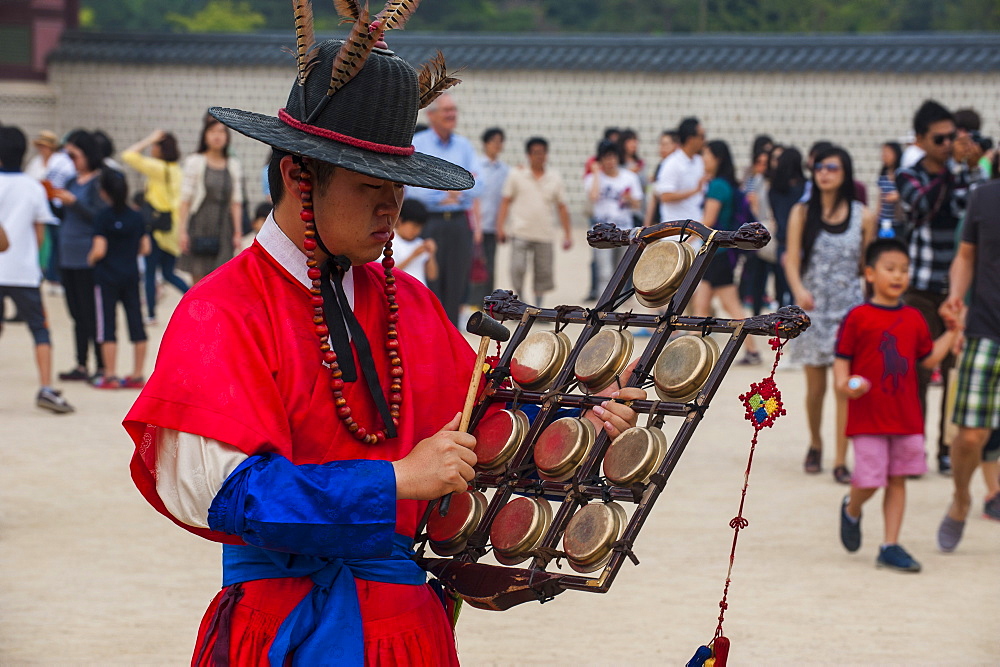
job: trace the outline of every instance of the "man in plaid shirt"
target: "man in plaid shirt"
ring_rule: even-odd
[[[964,322],[966,339],[958,374],[958,385],[953,420],[959,427],[959,432],[953,443],[954,491],[952,503],[939,528],[938,544],[941,551],[950,552],[958,545],[971,504],[970,481],[982,457],[985,473],[997,475],[996,452],[984,453],[984,447],[994,429],[1000,428],[1000,293],[996,289],[996,277],[1000,271],[1000,181],[991,181],[975,188],[970,195],[967,216],[962,231],[961,242],[950,270],[950,292],[939,312],[949,322]],[[985,518],[1000,521],[1000,493],[994,492],[985,499],[983,513]],[[966,313],[965,298],[971,291],[971,299]]]
[[[950,265],[956,253],[956,230],[964,214],[969,185],[981,179],[977,164],[982,152],[956,143],[957,130],[952,114],[937,102],[928,99],[916,112],[913,122],[917,145],[926,154],[915,166],[897,171],[896,184],[912,230],[909,242],[911,285],[904,299],[907,304],[917,308],[924,316],[933,337],[940,336],[946,329],[938,310],[947,297]],[[937,455],[939,473],[949,473],[951,468],[948,445],[944,440],[944,398],[947,394],[947,385],[943,391]],[[919,394],[926,415],[926,391],[932,371],[919,369]],[[949,355],[941,362],[940,369],[946,383],[948,371],[954,366],[954,355]]]

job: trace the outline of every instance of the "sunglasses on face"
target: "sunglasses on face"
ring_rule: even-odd
[[[840,172],[842,166],[836,162],[816,162],[813,166],[813,171],[818,173],[824,171],[828,171],[832,173]]]
[[[934,134],[931,138],[933,143],[938,146],[942,145],[946,142],[954,142],[957,136],[957,132],[953,132],[945,134]]]

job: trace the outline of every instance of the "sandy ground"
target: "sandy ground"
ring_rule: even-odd
[[[174,527],[145,504],[131,483],[127,468],[132,446],[120,424],[136,393],[99,391],[72,382],[62,385],[78,412],[60,417],[33,407],[37,382],[25,326],[7,325],[0,346],[0,664],[182,664],[189,660],[197,625],[220,580],[219,547]],[[751,525],[741,533],[724,629],[732,642],[732,664],[1000,664],[1000,627],[995,610],[1000,584],[1000,527],[979,517],[984,486],[975,479],[975,511],[958,552],[946,556],[936,551],[934,535],[950,495],[950,479],[931,473],[911,484],[902,542],[925,567],[914,576],[874,568],[882,528],[878,496],[865,509],[863,546],[857,554],[847,554],[838,541],[838,504],[845,491],[828,473],[815,477],[801,473],[806,439],[802,372],[786,368],[777,375],[791,412],[760,437],[745,514]],[[568,591],[546,605],[526,604],[501,614],[466,608],[458,626],[460,655],[465,664],[683,664],[714,632],[732,537],[728,522],[736,514],[752,428],[743,418],[737,395],[765,370],[733,368],[634,547],[641,565],[627,564],[607,595]],[[576,249],[559,257],[558,288],[548,303],[578,303],[586,284],[588,256],[581,230]],[[68,319],[60,297],[47,297],[57,370],[72,366],[72,346]],[[168,288],[160,312],[163,320],[178,299]],[[163,327],[149,330],[156,341]]]

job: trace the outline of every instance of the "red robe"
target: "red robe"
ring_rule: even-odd
[[[299,465],[358,459],[399,460],[418,442],[434,434],[461,410],[475,356],[469,344],[449,322],[436,298],[420,283],[403,272],[395,272],[398,288],[400,355],[404,369],[403,400],[397,438],[372,446],[355,441],[335,414],[329,382],[330,370],[322,365],[308,291],[257,243],[198,284],[184,296],[165,331],[154,372],[123,423],[137,446],[131,465],[133,479],[142,494],[157,510],[171,518],[155,490],[155,428],[162,427],[199,435],[233,445],[248,455],[276,453]],[[445,615],[429,588],[358,581],[367,659],[437,664],[454,660],[454,645]],[[312,586],[308,579],[271,579],[244,583],[245,593],[233,615],[231,654],[234,664],[253,664],[265,654],[278,624]],[[382,352],[388,323],[380,263],[354,267],[355,313],[370,340],[382,389],[388,388],[389,360]],[[371,431],[382,424],[366,385],[360,378],[343,390],[356,421]],[[445,638],[451,645],[451,656],[426,654],[400,638],[412,620],[399,617],[401,610],[412,610],[420,628],[408,632]],[[426,502],[397,500],[396,533],[413,536]],[[178,524],[192,532],[216,541],[241,545],[239,537]],[[212,617],[218,597],[205,616]],[[207,630],[204,620],[198,644]],[[378,636],[383,630],[400,636]]]

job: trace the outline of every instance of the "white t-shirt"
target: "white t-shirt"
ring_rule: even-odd
[[[914,143],[906,147],[903,152],[900,159],[900,168],[911,168],[924,157],[925,151]]]
[[[704,175],[704,165],[702,157],[697,154],[689,158],[683,150],[676,150],[663,161],[658,171],[654,191],[657,194],[689,191],[697,187]],[[699,191],[687,198],[672,202],[660,202],[660,221],[667,221],[691,219],[699,222],[702,218],[703,192]]]
[[[626,192],[631,199],[642,201],[642,186],[640,180],[636,174],[628,169],[620,168],[617,176],[613,178],[608,176],[602,171],[596,172],[599,179],[599,198],[593,205],[592,219],[594,223],[609,222],[620,228],[629,229],[633,227],[632,217],[633,212],[625,198]],[[584,192],[589,194],[594,177],[594,174],[588,174],[584,180]]]
[[[403,239],[397,235],[393,240],[392,250],[397,266],[409,258],[424,242],[423,238],[417,237],[409,241]],[[423,253],[406,266],[403,270],[426,285],[427,283],[425,267],[429,258],[429,253]]]
[[[28,162],[24,169],[25,174],[39,181],[45,180],[47,172],[47,168],[41,155],[34,155]]]
[[[37,181],[24,173],[0,173],[0,222],[11,244],[7,251],[0,253],[0,285],[9,286],[38,287],[43,279],[39,263],[39,251],[34,223],[48,224],[54,221],[47,202],[44,187]]]

